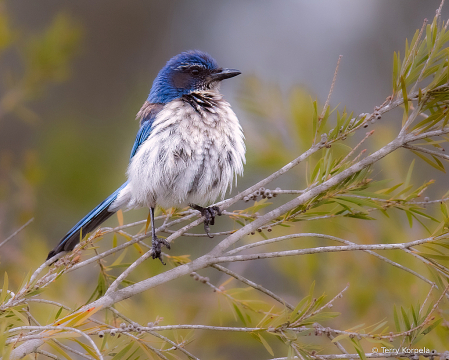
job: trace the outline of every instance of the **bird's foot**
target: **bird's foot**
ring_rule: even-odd
[[[194,209],[200,211],[203,217],[204,216],[205,217],[204,224],[204,228],[206,233],[209,238],[213,238],[213,237],[210,233],[210,226],[208,225],[214,225],[215,217],[216,215],[221,216],[221,209],[217,206],[206,207],[202,207],[198,205],[192,204],[188,205]]]
[[[152,241],[152,252],[153,250],[152,257],[154,259],[159,259],[163,265],[167,265],[163,262],[161,255],[162,251],[162,246],[164,246],[168,249],[170,249],[170,243],[165,240],[166,239],[161,239],[155,236],[153,236]]]

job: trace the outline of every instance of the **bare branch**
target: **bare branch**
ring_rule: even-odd
[[[255,243],[251,243],[231,250],[226,253],[228,255],[232,255],[253,247],[261,246],[273,243],[290,239],[305,237],[314,237],[327,239],[347,244],[348,245],[357,245],[356,243],[343,239],[334,236],[322,234],[314,233],[303,233],[299,234],[293,234],[275,238],[267,240],[260,241]],[[374,252],[369,250],[364,251],[392,265],[410,273],[424,281],[432,285],[436,285],[429,280],[418,273],[410,269],[387,258]]]
[[[435,151],[422,147],[420,147],[406,144],[403,147],[408,149],[417,151],[433,155],[441,158],[445,160],[449,160],[449,155],[441,154],[443,153]]]
[[[329,105],[330,99],[332,95],[333,91],[336,81],[339,68],[341,60],[343,56],[344,55],[339,55],[339,56],[333,78],[329,93],[324,106],[323,109],[322,114],[321,112],[320,119],[322,119],[323,118],[326,112],[326,110]]]
[[[32,218],[29,220],[12,234],[7,238],[0,243],[0,248],[4,245],[9,241],[14,238],[17,234],[30,224],[34,219],[35,218]]]
[[[96,353],[99,359],[103,360],[103,356],[93,340],[81,330],[75,328],[62,326],[23,326],[19,327],[13,328],[7,331],[9,333],[26,330],[35,330],[42,331],[41,338],[46,338],[45,330],[49,330],[53,331],[57,330],[70,332],[74,332],[85,338],[90,344]],[[12,338],[7,340],[6,343],[13,343],[17,341],[22,341],[21,337],[17,338]],[[10,357],[13,359],[15,357]]]
[[[364,357],[369,358],[397,358],[395,357],[404,358],[410,358],[410,353],[402,352],[397,352],[399,353],[393,352],[390,353],[386,352],[380,353],[368,353],[364,354]],[[309,354],[310,357],[317,360],[324,359],[328,360],[345,359],[360,359],[360,356],[357,354],[346,354],[324,355],[315,355]],[[448,356],[447,352],[441,353],[436,352],[434,353],[420,353],[419,355],[427,358],[438,357],[445,360],[445,356]],[[279,358],[273,358],[269,360],[290,360],[286,357]],[[290,359],[297,359],[297,357],[294,357]],[[379,348],[379,352],[383,349]]]
[[[388,250],[399,249],[403,250],[415,246],[435,241],[434,237],[430,238],[422,239],[414,241],[408,243],[388,244],[359,245],[339,246],[332,246],[311,248],[307,249],[282,251],[278,252],[263,253],[244,255],[227,256],[217,257],[213,259],[214,263],[253,260],[267,258],[302,255],[329,252],[351,251],[360,250]]]
[[[286,301],[275,294],[269,290],[265,288],[260,285],[255,283],[236,273],[222,266],[215,264],[216,265],[212,265],[212,267],[231,276],[253,288],[260,291],[265,294],[271,297],[288,308],[288,309],[293,310],[294,306],[290,304]]]
[[[35,353],[43,355],[48,357],[52,359],[61,360],[59,359],[62,359],[57,356],[46,351],[42,350],[36,350]]]

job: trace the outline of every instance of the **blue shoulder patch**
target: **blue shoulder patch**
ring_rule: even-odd
[[[140,120],[141,126],[137,134],[133,147],[131,151],[130,160],[135,155],[138,149],[143,142],[148,138],[151,133],[152,129],[152,125],[157,115],[163,108],[164,104],[152,104],[146,101],[137,115]]]

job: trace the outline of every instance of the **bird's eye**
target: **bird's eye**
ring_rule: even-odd
[[[191,70],[191,74],[196,75],[198,75],[200,71],[199,70],[198,68],[194,68]]]

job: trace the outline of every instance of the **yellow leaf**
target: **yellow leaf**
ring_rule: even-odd
[[[123,218],[123,214],[122,210],[118,210],[116,214],[117,214],[117,218],[118,220],[119,226],[123,226],[124,222]]]

